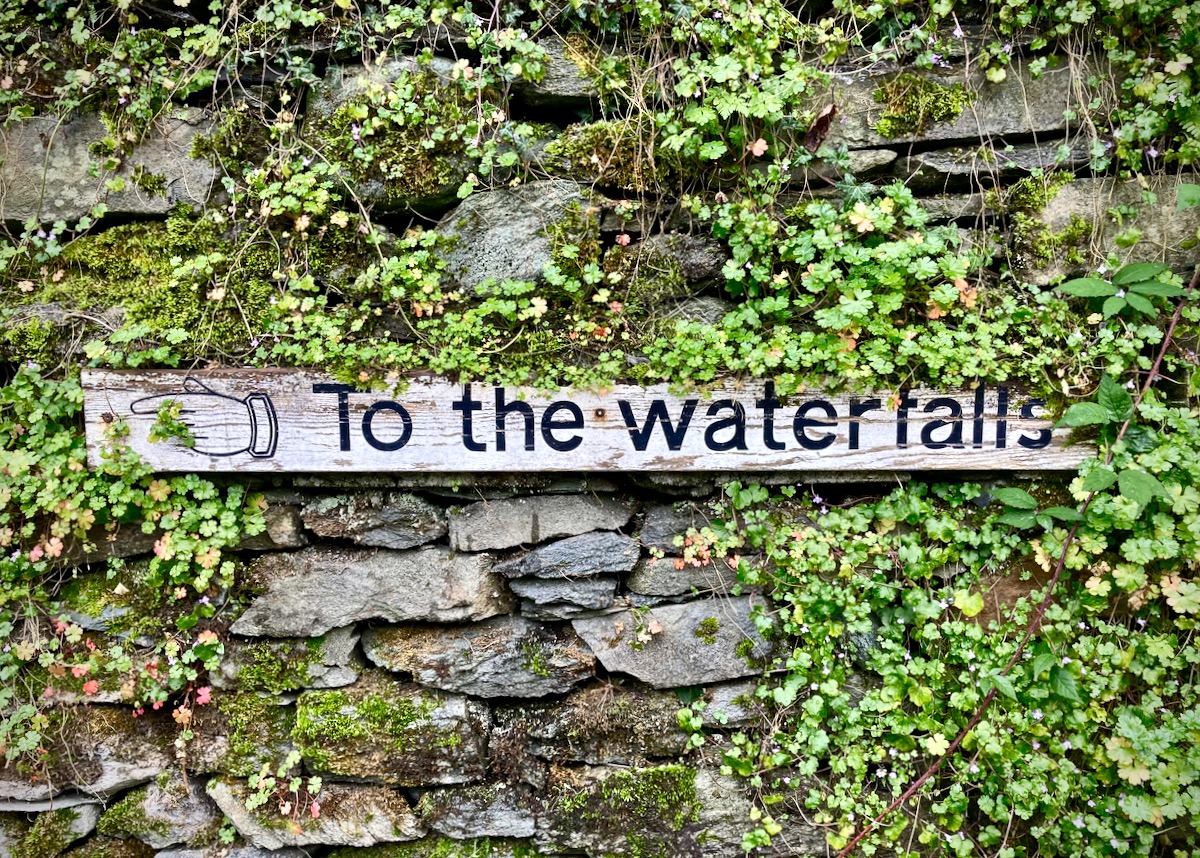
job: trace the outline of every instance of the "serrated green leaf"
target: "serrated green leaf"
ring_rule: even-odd
[[[997,518],[997,522],[1022,529],[1030,527],[1034,525],[1036,520],[1035,512],[1030,511],[1010,510]]]
[[[1014,487],[1004,487],[992,490],[991,494],[993,498],[1009,507],[1025,510],[1031,510],[1037,508],[1037,501],[1029,493],[1022,489]]]
[[[1078,278],[1060,284],[1057,289],[1065,294],[1078,297],[1102,297],[1115,295],[1119,288],[1103,280],[1096,278]]]
[[[1170,268],[1162,263],[1143,262],[1126,265],[1113,275],[1112,282],[1116,285],[1124,285],[1153,279]]]
[[[1104,409],[1106,422],[1121,423],[1133,416],[1133,400],[1127,390],[1111,376],[1103,375],[1100,382],[1097,397],[1098,404]]]
[[[1161,297],[1179,297],[1186,294],[1186,290],[1174,285],[1164,283],[1155,280],[1151,280],[1130,285],[1128,292]]]
[[[1045,514],[1061,521],[1076,522],[1083,520],[1083,516],[1075,509],[1062,506],[1054,506],[1044,510]]]
[[[1092,470],[1083,481],[1082,486],[1083,491],[1094,492],[1102,491],[1107,489],[1117,482],[1117,474],[1111,469],[1107,467],[1099,467]]]
[[[1050,673],[1051,687],[1056,696],[1064,700],[1076,703],[1083,703],[1075,679],[1069,670],[1059,665],[1051,669]]]
[[[716,160],[723,156],[728,150],[726,144],[718,140],[711,140],[704,143],[700,148],[700,156],[705,159],[710,160]]]
[[[1109,318],[1118,313],[1126,307],[1127,303],[1124,297],[1119,297],[1115,296],[1106,299],[1102,307],[1102,313],[1105,318]]]
[[[1142,295],[1132,292],[1126,294],[1125,299],[1130,307],[1144,314],[1151,315],[1157,312],[1150,300]]]
[[[1118,479],[1120,491],[1122,496],[1134,501],[1143,507],[1152,500],[1154,496],[1167,497],[1166,491],[1158,479],[1144,471],[1133,469],[1127,469],[1120,472]]]
[[[1097,403],[1085,402],[1072,405],[1067,411],[1058,425],[1075,428],[1082,426],[1106,423],[1107,417],[1105,409]]]

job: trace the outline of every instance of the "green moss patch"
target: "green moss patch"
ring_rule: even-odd
[[[881,85],[874,95],[875,101],[885,106],[883,114],[876,124],[875,130],[884,137],[895,138],[921,135],[930,124],[955,122],[974,97],[960,84],[944,85],[908,72],[897,75]]]

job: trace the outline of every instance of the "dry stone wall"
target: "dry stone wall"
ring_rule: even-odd
[[[43,767],[0,770],[0,857],[300,858],[577,855],[735,856],[752,806],[745,787],[720,771],[720,749],[756,713],[755,680],[780,644],[760,620],[758,594],[740,590],[729,567],[683,557],[688,532],[704,527],[719,475],[477,476],[347,479],[315,474],[267,485],[267,531],[239,546],[246,569],[237,589],[218,597],[226,655],[190,725],[175,724],[169,707],[130,714],[119,686],[84,695],[57,689]],[[874,181],[906,180],[938,221],[957,224],[968,241],[996,247],[1030,283],[1092,268],[1114,252],[1124,261],[1171,257],[1198,226],[1196,211],[1176,213],[1173,178],[1152,185],[1089,175],[1076,124],[1088,99],[1081,70],[1068,64],[1035,78],[1018,62],[1001,86],[984,86],[960,65],[937,71],[844,71],[823,96],[838,107],[827,143],[847,147],[846,161],[790,175],[787,198],[796,203],[830,193],[829,184],[847,173]],[[385,173],[356,177],[355,197],[401,227],[414,212],[458,242],[447,257],[449,281],[468,293],[488,278],[537,280],[551,257],[551,231],[581,209],[597,212],[600,233],[625,235],[636,265],[677,270],[685,287],[654,296],[663,319],[718,319],[730,308],[717,284],[728,254],[669,199],[645,199],[633,213],[600,163],[581,165],[551,145],[579,133],[595,90],[558,41],[551,40],[547,75],[517,93],[529,107],[563,119],[539,141],[514,145],[531,180],[477,191],[460,203],[455,191],[476,165],[448,156],[433,180],[400,192]],[[97,117],[22,122],[0,131],[0,218],[12,222],[77,221],[102,202],[114,220],[160,218],[174,207],[226,205],[217,169],[191,147],[213,124],[202,110],[166,114],[122,162],[114,185],[88,167],[106,129]],[[62,611],[100,648],[117,636],[137,642],[137,570],[158,537],[133,526],[93,553],[68,545],[59,596]],[[336,59],[310,94],[305,120],[318,130],[357,92],[387,85],[411,58],[369,68]],[[951,115],[904,130],[879,94],[898,80],[971,92]],[[277,770],[294,753],[303,774],[324,780],[314,802],[287,810],[253,805],[248,777]],[[774,839],[774,855],[826,855],[826,831],[797,819]],[[714,728],[703,748],[694,747],[676,719],[682,701],[704,700]],[[1078,175],[1031,201],[1012,193],[1022,178],[1055,170]],[[9,321],[78,322],[58,305],[38,304]],[[106,578],[105,555],[128,557],[127,580]],[[432,74],[450,74],[454,44],[442,40]],[[154,191],[137,186],[135,175],[164,177]],[[225,819],[235,834],[231,845],[218,841]],[[1119,211],[1136,203],[1141,207],[1132,223]]]

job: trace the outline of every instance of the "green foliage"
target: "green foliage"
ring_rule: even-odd
[[[892,138],[918,136],[932,123],[953,123],[972,101],[972,97],[961,84],[947,86],[911,73],[902,73],[885,82],[875,93],[875,101],[886,108],[876,124],[876,131],[885,137]]]

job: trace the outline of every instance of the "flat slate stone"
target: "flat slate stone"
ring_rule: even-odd
[[[606,609],[614,604],[619,580],[611,576],[600,576],[591,578],[561,579],[524,578],[511,581],[509,586],[516,595],[521,598],[521,613],[528,618],[542,620],[572,619],[585,613]]]
[[[1036,80],[1020,60],[1015,58],[1005,80],[998,84],[988,83],[982,71],[974,70],[968,74],[952,69],[925,70],[914,72],[927,80],[946,86],[961,84],[976,97],[953,122],[928,123],[917,134],[890,138],[877,132],[874,127],[884,113],[885,105],[875,101],[876,90],[896,76],[894,72],[833,75],[830,92],[817,100],[823,104],[833,101],[838,111],[825,144],[833,147],[844,145],[851,149],[895,146],[905,143],[960,139],[964,140],[1025,134],[1038,134],[1041,141],[1048,141],[1054,132],[1065,132],[1068,126],[1066,111],[1081,112],[1085,106],[1075,95],[1074,86],[1078,72],[1065,62],[1059,69],[1048,69]]]
[[[272,697],[252,692],[235,692],[225,691],[214,695],[209,705],[194,707],[192,728],[196,738],[187,748],[187,767],[192,772],[215,773],[245,778],[259,773],[265,763],[275,769],[294,748],[291,735],[295,722],[295,710],[287,696]]]
[[[467,626],[399,626],[369,629],[364,635],[363,646],[366,656],[378,666],[391,671],[410,673],[416,682],[426,686],[484,697],[540,697],[564,692],[593,674],[595,660],[586,646],[570,628],[545,625],[514,616],[495,618]]]
[[[267,555],[254,561],[247,572],[250,584],[266,589],[231,627],[232,633],[251,636],[312,637],[361,620],[377,618],[393,622],[410,621],[453,622],[482,619],[509,611],[512,601],[499,576],[491,570],[488,556],[452,553],[443,548],[426,548],[401,551],[315,547],[293,553]]]
[[[625,611],[604,616],[575,619],[572,624],[608,672],[629,674],[657,688],[671,688],[704,684],[758,674],[760,669],[750,664],[747,659],[762,659],[771,652],[771,645],[760,636],[750,615],[755,602],[751,597],[700,600],[677,605],[661,605],[645,611]]]
[[[640,561],[626,580],[626,585],[629,590],[640,595],[669,597],[700,593],[727,593],[737,581],[736,571],[729,568],[724,561],[718,560],[702,565],[696,565],[680,557],[665,557],[661,558],[646,558]]]
[[[581,495],[543,496],[485,501],[470,505],[459,511],[451,510],[449,521],[449,539],[451,548],[457,551],[476,551],[511,548],[566,536],[574,536],[596,530],[615,530],[625,525],[632,516],[632,508],[619,500]]]
[[[582,578],[607,573],[624,573],[633,569],[640,555],[640,548],[636,540],[612,532],[593,532],[561,540],[533,549],[519,557],[497,564],[494,571],[511,578],[531,576],[541,578]]]
[[[313,501],[304,507],[302,515],[305,526],[319,537],[347,539],[361,545],[397,549],[413,548],[439,539],[447,533],[445,512],[417,496],[405,493],[366,492],[357,494],[332,496]]]
[[[109,215],[163,215],[179,204],[198,206],[206,204],[216,186],[218,170],[206,161],[189,157],[195,136],[209,132],[212,123],[198,107],[176,111],[156,122],[154,129],[121,160],[121,166],[112,174],[95,168],[98,160],[89,149],[110,135],[96,114],[84,114],[64,124],[54,117],[34,117],[0,131],[0,220],[50,222],[61,219],[71,224],[90,213],[97,203],[105,203]],[[132,177],[139,166],[145,174],[165,179],[165,193],[152,193],[139,188]],[[105,184],[114,178],[124,180],[124,189],[110,192]]]
[[[534,805],[527,792],[515,785],[506,782],[481,786],[441,790],[431,790],[423,794],[416,808],[422,823],[434,831],[457,840],[485,837],[524,838],[533,836],[535,829]]]
[[[599,94],[587,73],[588,60],[574,44],[555,35],[537,40],[537,46],[545,50],[546,56],[543,61],[544,75],[540,81],[520,81],[514,86],[531,104],[569,106],[584,105],[597,98]]]
[[[321,805],[321,814],[316,818],[300,814],[294,827],[280,823],[278,809],[269,802],[265,810],[248,811],[244,805],[250,790],[243,780],[215,779],[208,783],[207,792],[232,822],[239,834],[254,846],[271,851],[290,846],[329,845],[364,847],[382,843],[416,840],[426,833],[403,796],[392,790],[379,786],[326,782],[317,797]]]

